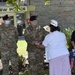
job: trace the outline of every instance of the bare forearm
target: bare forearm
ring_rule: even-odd
[[[71,43],[72,43],[73,48],[75,48],[75,44],[73,40]]]
[[[38,47],[43,48],[45,48],[43,45],[39,44]]]
[[[33,43],[38,47],[41,48],[45,48],[45,46],[37,42]]]

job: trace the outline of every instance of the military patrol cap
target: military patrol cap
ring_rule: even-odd
[[[2,17],[4,19],[2,20],[7,20],[9,17],[7,14]]]
[[[37,16],[31,16],[30,19],[30,21],[36,20],[37,18]]]

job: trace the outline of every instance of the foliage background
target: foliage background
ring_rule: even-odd
[[[17,52],[20,56],[23,55],[27,55],[28,51],[27,53],[27,42],[24,40],[19,40],[17,44],[18,48],[17,47]]]
[[[63,31],[66,37],[67,41],[67,47],[70,51],[71,45],[72,47],[71,41],[71,37],[73,30],[74,32],[74,27],[70,27],[63,29]]]

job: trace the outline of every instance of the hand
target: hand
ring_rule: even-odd
[[[37,46],[40,45],[39,42],[35,41],[34,44],[35,45]]]

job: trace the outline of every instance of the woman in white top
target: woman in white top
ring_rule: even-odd
[[[65,33],[60,32],[59,25],[58,27],[58,22],[55,20],[51,20],[50,24],[49,27],[50,25],[50,30],[51,32],[47,35],[46,36],[42,43],[43,44],[41,44],[37,42],[35,42],[35,44],[36,46],[41,48],[45,48],[46,54],[46,59],[49,63],[49,75],[71,75],[71,72],[69,60],[69,52],[67,48],[66,47],[66,38],[64,34]]]

